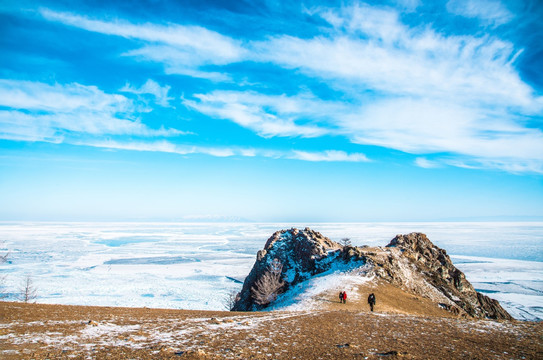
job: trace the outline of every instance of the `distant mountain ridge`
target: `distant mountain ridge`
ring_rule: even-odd
[[[274,301],[276,296],[287,291],[296,285],[314,276],[328,271],[334,267],[340,267],[344,270],[362,269],[361,276],[373,277],[379,281],[383,281],[411,293],[429,299],[437,305],[455,315],[477,318],[502,319],[513,319],[497,301],[477,292],[461,271],[454,266],[446,251],[436,246],[423,233],[412,233],[405,235],[398,235],[385,247],[365,247],[344,246],[308,228],[301,230],[294,228],[275,232],[268,240],[263,250],[258,251],[256,261],[235,301],[232,311],[255,311],[264,309]]]

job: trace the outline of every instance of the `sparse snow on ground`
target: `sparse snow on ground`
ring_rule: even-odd
[[[88,321],[90,322],[75,321],[57,322],[57,326],[64,325],[81,329],[69,335],[62,332],[44,332],[40,330],[50,322],[31,322],[25,323],[15,322],[2,324],[6,332],[18,327],[25,329],[16,336],[11,333],[0,335],[0,342],[4,341],[17,345],[22,345],[30,343],[38,343],[57,348],[66,349],[72,349],[82,347],[88,350],[98,347],[129,347],[135,349],[151,346],[155,344],[177,348],[181,346],[186,350],[201,348],[201,345],[194,342],[195,338],[234,331],[258,332],[264,328],[269,327],[270,322],[278,322],[301,316],[311,316],[310,311],[292,313],[286,312],[259,315],[249,314],[245,316],[202,317],[185,319],[160,319],[143,321],[134,319],[137,324],[129,325],[120,325],[111,321],[103,322]],[[260,343],[266,343],[270,339],[266,337],[262,337]]]
[[[511,358],[495,352],[495,337],[500,336],[500,345],[506,337],[509,344],[500,347],[515,354],[514,358],[518,358],[537,335],[532,331],[538,328],[534,323],[481,321],[454,318],[422,317],[413,315],[361,313],[339,311],[301,311],[253,313],[216,313],[206,317],[204,313],[192,314],[188,312],[160,313],[156,310],[142,309],[117,309],[97,308],[83,310],[90,312],[80,316],[80,320],[56,321],[54,325],[48,321],[21,321],[16,317],[12,317],[13,321],[4,322],[0,334],[0,357],[15,358],[56,358],[55,352],[63,358],[78,357],[99,358],[114,351],[122,356],[113,358],[176,358],[186,353],[203,354],[203,358],[224,359],[255,358],[269,354],[278,359],[293,359],[296,352],[304,359],[314,358],[314,349],[318,346],[322,358],[353,358],[358,354],[370,355],[372,359],[379,358],[393,350],[398,353],[408,350],[408,355],[418,358],[427,358],[424,351],[435,351],[428,344],[443,346],[452,351],[449,355],[453,357],[478,357],[469,354],[481,354],[479,346],[483,346],[489,358],[506,359]],[[333,287],[352,274],[333,273],[323,276],[323,281]],[[125,351],[148,355],[142,357],[125,355]],[[85,320],[90,316],[103,317],[92,321]],[[42,351],[42,356],[31,355],[36,351]],[[346,331],[336,332],[338,324]],[[64,313],[69,316],[74,316],[74,312]],[[28,309],[20,312],[28,315]],[[525,348],[517,348],[518,343]],[[532,349],[538,346],[531,344]]]

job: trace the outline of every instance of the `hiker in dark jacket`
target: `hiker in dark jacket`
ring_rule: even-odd
[[[339,300],[341,304],[343,301],[343,291],[340,291],[339,296]]]
[[[368,302],[370,306],[371,311],[373,312],[373,309],[376,302],[376,299],[374,293],[371,293],[368,298]]]

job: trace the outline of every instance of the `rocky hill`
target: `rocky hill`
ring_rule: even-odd
[[[424,234],[418,233],[397,236],[385,247],[363,247],[343,246],[310,229],[301,230],[295,229],[278,231],[269,238],[263,250],[258,251],[256,262],[246,279],[233,307],[234,311],[252,311],[261,310],[273,303],[277,296],[287,292],[299,284],[317,275],[332,271],[354,272],[359,276],[371,278],[373,282],[395,287],[408,294],[421,297],[454,315],[477,318],[500,319],[513,319],[496,300],[491,299],[475,290],[460,270],[455,267],[446,252],[433,244]]]

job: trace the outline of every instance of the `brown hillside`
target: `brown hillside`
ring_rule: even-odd
[[[439,309],[396,288],[387,286],[372,287],[377,296],[376,313],[369,313],[361,298],[341,306],[336,300],[336,294],[322,295],[323,310],[298,312],[254,312],[246,313],[47,305],[0,302],[0,358],[5,359],[396,359],[543,359],[543,323],[480,320],[434,316],[442,314]]]
[[[377,300],[374,310],[374,312],[382,314],[398,314],[424,316],[451,317],[456,317],[458,316],[440,307],[430,299],[410,293],[384,281],[373,281],[356,285],[355,292],[348,291],[348,299],[345,305],[339,302],[338,294],[343,288],[331,289],[320,295],[315,299],[319,305],[319,309],[334,310],[341,310],[358,311],[361,313],[370,313],[370,308],[367,302],[367,298],[370,293],[374,293]]]

